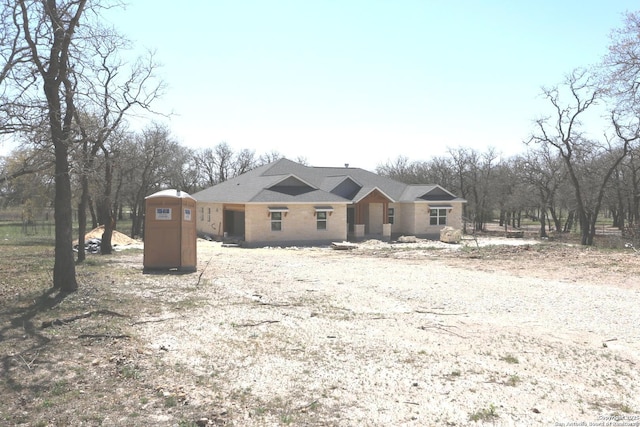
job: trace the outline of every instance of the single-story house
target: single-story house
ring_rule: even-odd
[[[367,238],[390,239],[394,236],[407,235],[437,239],[442,227],[462,228],[462,208],[464,201],[438,185],[408,185],[359,168],[349,167],[310,167],[285,159],[261,166],[237,177],[191,195],[196,199],[197,229],[199,235],[205,235],[218,240],[237,239],[247,246],[320,245],[338,241],[357,241]]]

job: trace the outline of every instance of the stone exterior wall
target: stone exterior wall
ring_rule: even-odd
[[[393,226],[391,231],[393,235],[405,234],[406,235],[415,235],[415,204],[402,204],[394,203],[389,206],[395,208],[395,217]]]
[[[428,202],[422,203],[393,203],[388,206],[396,209],[394,223],[391,230],[393,236],[407,235],[411,235],[419,237],[438,238],[441,229],[447,226],[457,229],[462,229],[462,203],[457,202],[449,203],[452,207],[451,211],[447,213],[447,224],[434,226],[430,225],[430,206]]]
[[[316,205],[298,204],[286,205],[287,211],[282,213],[282,229],[278,231],[271,231],[271,219],[268,205],[247,205],[245,211],[245,240],[248,246],[327,244],[333,241],[343,241],[347,239],[347,233],[346,204],[332,204],[333,211],[327,213],[327,228],[323,230],[317,230]]]
[[[220,239],[223,235],[223,205],[220,203],[212,203],[198,202],[196,207],[197,223],[197,233],[201,236],[210,236],[216,239]]]
[[[268,204],[248,204],[245,209],[245,240],[248,246],[325,244],[335,241],[347,241],[346,204],[332,204],[333,211],[327,214],[327,230],[318,230],[315,214],[315,204],[294,204],[286,205],[288,212],[282,214],[282,231],[271,231],[271,221]],[[393,203],[388,206],[395,209],[394,223],[391,227],[392,236],[409,235],[438,239],[440,230],[446,225],[431,226],[429,213],[430,205],[425,203]],[[223,204],[198,202],[196,210],[198,236],[207,235],[217,240],[223,237],[223,223],[224,219]],[[382,233],[382,216],[386,214],[379,203],[371,203],[366,216],[369,234]],[[462,203],[453,202],[451,211],[447,213],[447,226],[457,229],[462,229]]]
[[[427,203],[418,203],[414,205],[415,209],[414,215],[415,221],[414,235],[419,236],[424,236],[432,238],[439,238],[440,230],[446,226],[458,229],[462,228],[462,203],[450,203],[451,209],[447,213],[446,224],[438,225],[430,225],[430,209],[433,207],[438,207],[442,203],[435,203],[431,204]]]

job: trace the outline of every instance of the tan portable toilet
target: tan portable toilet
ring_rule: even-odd
[[[197,263],[196,200],[187,193],[179,190],[171,189],[158,192],[145,197],[144,251],[144,269],[176,269],[180,271],[197,271]]]

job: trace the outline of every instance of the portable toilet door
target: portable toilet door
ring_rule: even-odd
[[[196,200],[187,193],[179,190],[171,189],[157,192],[145,198],[144,253],[144,269],[176,269],[180,271],[196,271],[197,265]]]

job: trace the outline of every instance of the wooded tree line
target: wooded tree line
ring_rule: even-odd
[[[550,233],[562,233],[576,230],[581,231],[575,192],[565,165],[559,156],[546,151],[531,149],[520,155],[504,158],[494,149],[483,151],[463,147],[449,149],[447,155],[435,157],[427,161],[411,161],[404,156],[377,167],[378,173],[406,183],[438,183],[458,196],[467,200],[463,215],[466,221],[466,232],[484,230],[488,222],[498,221],[501,226],[519,228],[525,219],[539,221],[539,236],[548,237]],[[640,170],[639,153],[635,148],[617,167],[604,188],[602,200],[598,209],[598,192],[606,172],[604,168],[611,159],[593,159],[594,169],[591,175],[583,175],[585,191],[589,193],[583,204],[588,209],[601,211],[614,225],[625,233],[635,233],[640,220],[640,182],[637,178]]]
[[[190,194],[239,175],[257,167],[284,157],[275,151],[258,155],[252,150],[246,149],[234,150],[227,142],[221,142],[212,147],[193,149],[180,144],[165,125],[154,123],[139,132],[125,132],[112,141],[110,158],[98,153],[87,163],[82,145],[76,147],[80,152],[71,152],[71,183],[74,205],[80,213],[84,206],[88,215],[88,222],[92,229],[108,221],[117,221],[126,217],[132,220],[130,235],[134,237],[142,237],[145,197],[166,188],[177,188]],[[3,208],[14,206],[22,206],[31,218],[36,218],[51,208],[55,195],[52,177],[54,168],[54,158],[47,152],[36,151],[25,145],[0,160],[3,174],[0,178],[0,199]],[[100,207],[100,198],[104,196],[106,183],[105,172],[110,161],[111,208],[113,218]],[[80,202],[84,194],[88,198],[84,204]]]
[[[81,0],[0,0],[0,135],[18,142],[18,148],[0,161],[0,196],[4,205],[21,205],[32,215],[46,205],[53,205],[55,221],[55,244],[54,287],[66,292],[76,290],[75,261],[72,248],[73,212],[78,212],[80,249],[77,261],[84,260],[83,241],[88,221],[106,226],[101,250],[107,255],[111,250],[111,233],[119,218],[129,210],[133,220],[131,235],[140,235],[145,196],[162,188],[178,188],[191,193],[227,179],[282,156],[275,152],[258,155],[248,149],[234,150],[225,141],[208,148],[193,150],[181,145],[161,122],[153,122],[141,131],[130,131],[127,119],[143,112],[154,113],[153,104],[165,92],[165,85],[156,75],[158,68],[153,51],[131,59],[132,43],[100,20],[103,10],[119,6],[119,1]],[[448,156],[415,163],[401,157],[394,163],[380,166],[377,171],[403,181],[439,183],[469,201],[466,214],[478,230],[498,211],[502,220],[516,225],[523,214],[537,206],[543,232],[543,219],[564,230],[578,223],[585,244],[593,244],[594,224],[603,207],[613,212],[619,226],[638,222],[638,109],[637,94],[640,68],[639,13],[627,14],[623,27],[612,34],[609,54],[595,67],[571,72],[561,84],[542,90],[549,104],[549,115],[537,119],[525,155],[503,160],[493,149],[482,152],[466,148],[450,149]],[[594,109],[607,120],[596,138],[587,131]]]
[[[447,156],[435,158],[426,162],[412,162],[402,157],[378,168],[379,172],[407,182],[437,182],[453,190],[468,201],[465,213],[477,231],[498,212],[501,223],[517,224],[523,213],[535,211],[540,221],[540,235],[545,236],[549,224],[556,231],[567,231],[576,226],[580,229],[582,245],[592,245],[598,218],[605,209],[612,215],[614,225],[627,232],[637,234],[640,215],[640,144],[640,93],[640,12],[627,14],[623,27],[612,32],[608,54],[596,66],[571,71],[559,85],[542,88],[542,93],[548,104],[548,111],[535,120],[524,154],[503,160],[492,148],[482,152],[466,148],[450,149]]]

